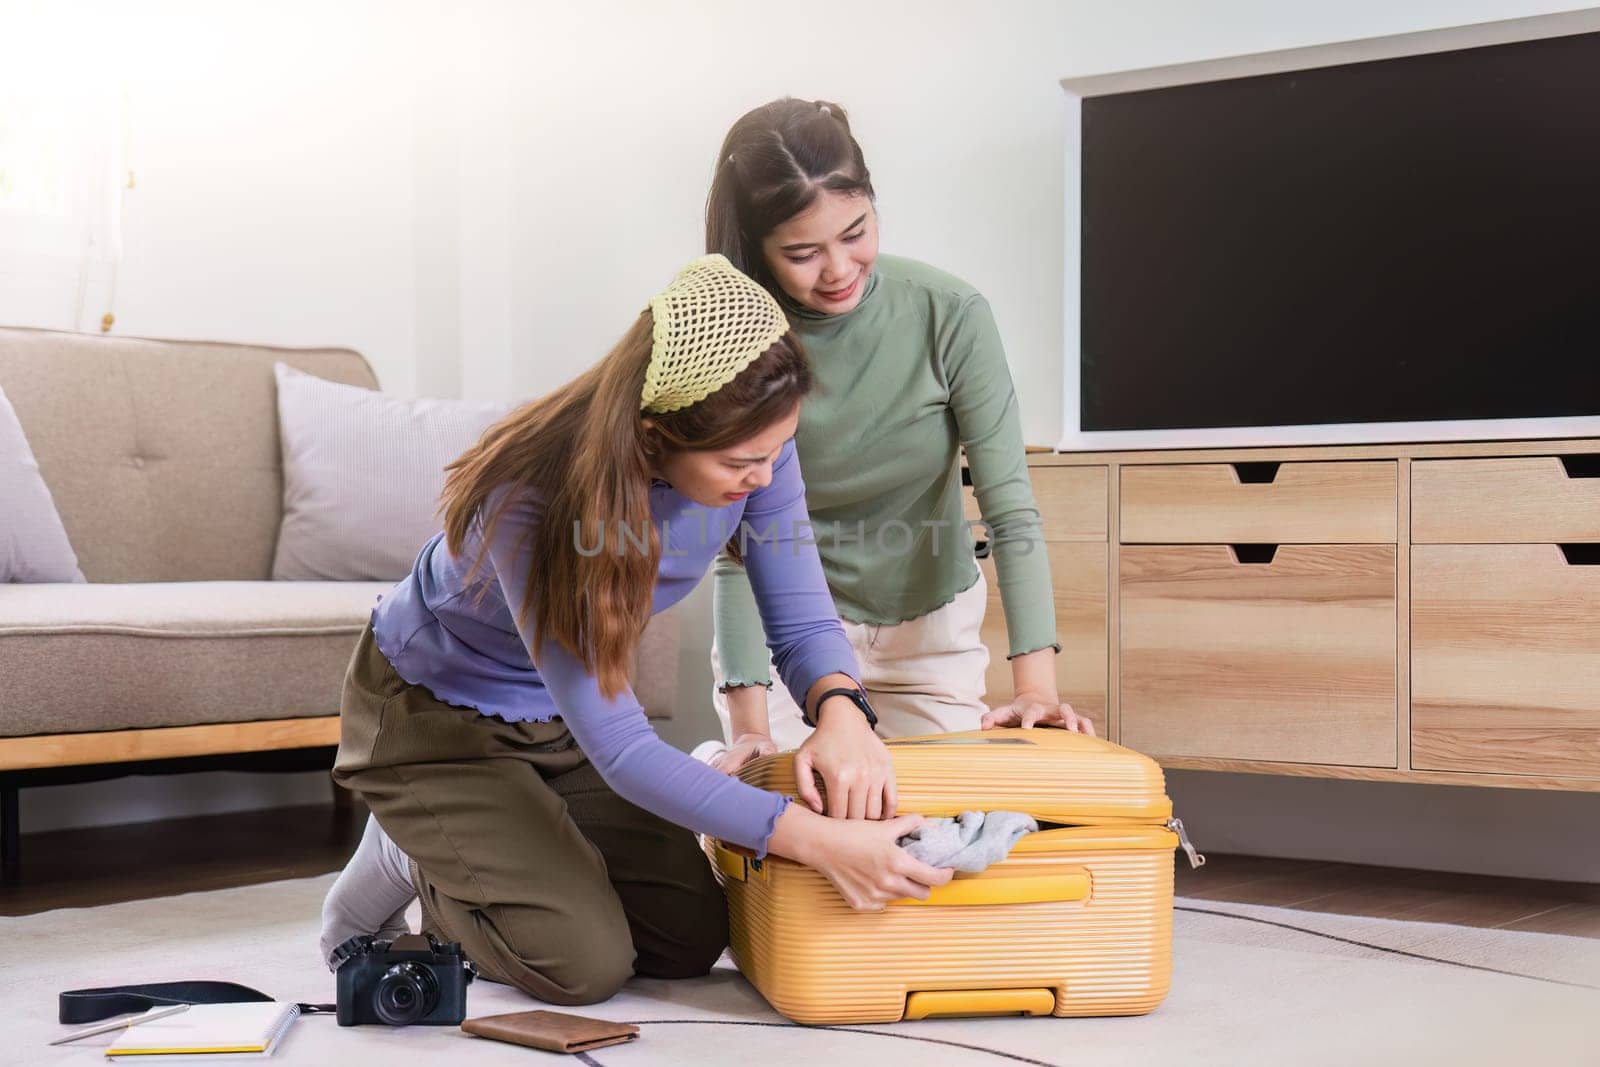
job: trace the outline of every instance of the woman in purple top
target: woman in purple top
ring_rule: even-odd
[[[405,909],[420,895],[424,930],[461,945],[483,974],[556,1004],[605,1000],[633,973],[672,978],[705,973],[726,945],[726,908],[691,830],[815,866],[856,908],[875,909],[947,881],[951,872],[917,863],[895,843],[922,821],[916,815],[882,822],[831,819],[709,768],[657,738],[627,682],[626,671],[649,617],[687,595],[730,539],[741,548],[779,674],[826,741],[799,753],[798,777],[838,776],[829,753],[879,745],[864,714],[857,663],[838,620],[806,522],[804,487],[791,440],[811,372],[774,299],[717,255],[691,262],[598,366],[504,419],[450,467],[443,500],[444,530],[422,547],[411,574],[380,602],[352,660],[343,696],[336,782],[361,794],[373,812],[360,846],[324,902],[321,949],[331,968],[348,937],[405,933]]]

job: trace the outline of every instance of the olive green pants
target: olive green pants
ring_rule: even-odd
[[[667,978],[706,974],[727,943],[726,903],[692,834],[622,799],[599,777],[562,722],[511,723],[438,700],[427,688],[404,682],[375,644],[370,625],[360,639],[346,677],[341,706],[341,740],[333,775],[335,782],[360,794],[384,830],[410,858],[427,932],[460,945],[486,978],[510,984],[548,1003],[569,1005],[606,1000],[631,974]]]

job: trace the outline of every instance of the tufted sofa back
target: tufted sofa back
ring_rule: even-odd
[[[376,378],[362,355],[345,349],[286,349],[206,342],[164,341],[0,327],[0,386],[13,405],[86,578],[92,582],[269,580],[282,508],[282,482],[273,363],[279,361],[331,381],[376,388]]]

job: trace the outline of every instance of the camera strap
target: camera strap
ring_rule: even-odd
[[[94,1022],[116,1015],[176,1004],[217,1004],[273,1001],[277,999],[249,987],[225,981],[197,980],[71,990],[59,993],[59,1023],[76,1024]],[[298,1003],[301,1014],[333,1014],[335,1005]]]

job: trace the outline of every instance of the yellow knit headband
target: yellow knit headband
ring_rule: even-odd
[[[660,414],[679,410],[702,400],[732,380],[790,329],[782,309],[768,291],[735,268],[725,256],[713,254],[692,260],[663,292],[650,300],[649,307],[653,317],[653,343],[641,397],[641,411]]]

